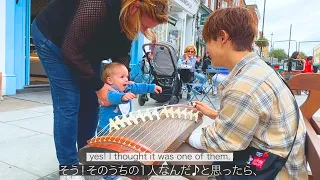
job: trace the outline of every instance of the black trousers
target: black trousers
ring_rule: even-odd
[[[194,79],[194,73],[189,70],[191,69],[181,69],[180,72],[180,77],[183,83],[193,83]],[[192,88],[192,85],[187,85],[188,93],[190,93]]]
[[[316,73],[318,72],[318,68],[320,67],[317,66],[313,66],[313,72]]]

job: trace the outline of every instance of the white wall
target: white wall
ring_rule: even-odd
[[[2,1],[0,8],[0,72],[2,72],[2,77],[3,75],[2,82],[2,94],[5,94],[5,77],[4,79],[5,73],[5,66],[6,46],[6,1]]]
[[[193,17],[191,16],[187,16],[186,23],[186,27],[185,32],[186,30],[185,37],[185,46],[189,45],[190,44],[194,44],[195,46],[195,40],[194,42],[195,36],[195,32],[196,30],[195,25],[195,21]]]
[[[181,20],[179,20],[179,24],[178,26],[178,22],[176,26],[181,28],[181,37],[180,48],[181,46],[180,50],[180,54],[183,54],[183,51],[186,46],[186,42],[185,44],[186,38],[186,28],[187,30],[186,21],[187,13],[184,11],[178,13],[177,14]]]
[[[4,1],[0,4],[2,4],[0,7],[0,72],[4,72],[5,68],[5,55],[6,36],[5,37],[6,31],[6,1]]]

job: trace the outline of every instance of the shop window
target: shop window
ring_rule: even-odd
[[[166,39],[167,31],[167,24],[163,24],[159,25],[154,28],[153,29],[153,30],[156,34],[157,40],[158,42],[162,41],[166,41],[167,37]]]
[[[181,34],[182,34],[181,30],[177,30],[182,28],[177,27],[181,23],[177,23],[177,24],[178,25],[174,26],[170,24],[168,26],[168,39],[167,41],[171,43],[177,48],[177,52],[180,53],[183,48],[182,46],[181,48]]]

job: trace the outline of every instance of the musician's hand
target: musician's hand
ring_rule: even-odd
[[[162,93],[162,88],[159,86],[155,86],[154,92],[157,94]]]
[[[189,144],[189,139],[191,135],[190,135],[186,138],[185,143]]]
[[[96,91],[96,96],[97,94],[98,101],[101,106],[110,106],[111,104],[108,100],[108,91],[112,89],[113,88],[109,85],[107,84],[103,84],[105,85],[98,91]]]
[[[133,99],[137,97],[136,95],[130,92],[127,93],[122,96],[122,101],[125,102]]]
[[[196,104],[195,107],[196,109],[200,111],[205,115],[212,119],[214,119],[218,116],[218,112],[210,107],[210,106],[204,103],[199,101],[195,101],[194,103]]]

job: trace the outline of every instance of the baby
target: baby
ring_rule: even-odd
[[[128,70],[124,65],[120,63],[115,62],[113,63],[107,64],[103,67],[102,72],[102,80],[107,84],[111,86],[114,90],[110,90],[108,94],[108,100],[113,105],[109,106],[100,107],[99,113],[99,117],[98,132],[103,129],[105,133],[109,128],[108,126],[110,117],[112,119],[118,115],[128,115],[128,113],[132,111],[131,102],[132,99],[136,98],[136,94],[157,93],[162,93],[162,88],[154,84],[134,83],[129,83],[128,78],[129,75]]]

